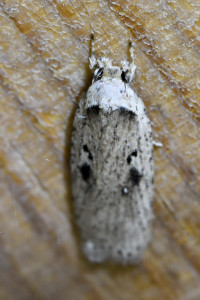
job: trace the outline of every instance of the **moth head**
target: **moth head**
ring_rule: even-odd
[[[134,57],[132,43],[130,40],[129,45],[130,61],[122,61],[121,63],[121,67],[112,65],[112,60],[106,57],[102,57],[98,58],[95,56],[94,47],[94,33],[92,33],[91,36],[91,55],[89,59],[90,64],[90,68],[92,69],[96,68],[94,72],[93,81],[94,82],[98,80],[102,80],[104,79],[108,80],[114,78],[122,80],[125,83],[130,83],[134,76],[136,67],[134,63]]]
[[[108,79],[112,80],[113,78],[122,80],[123,82],[127,84],[130,83],[130,82],[134,76],[135,71],[135,67],[131,66],[130,66],[129,62],[125,61],[122,61],[121,63],[121,67],[112,65],[112,61],[108,58],[104,57],[97,60],[96,68],[94,72],[93,78],[93,82],[100,80],[105,80],[103,79],[110,80]]]
[[[99,65],[98,65],[94,72],[93,78],[93,82],[100,80],[112,80],[114,78],[123,80],[122,79],[122,74],[123,72],[120,67],[110,65],[104,64],[106,65],[101,64]]]

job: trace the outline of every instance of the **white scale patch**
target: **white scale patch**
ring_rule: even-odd
[[[153,215],[152,209],[153,193],[153,179],[154,175],[153,164],[153,147],[151,126],[142,101],[136,94],[129,85],[134,76],[136,67],[133,60],[133,49],[130,43],[130,50],[131,62],[123,61],[121,67],[113,66],[111,61],[106,58],[96,59],[94,52],[94,40],[92,35],[92,54],[90,58],[90,69],[95,68],[92,84],[81,100],[75,116],[72,136],[71,157],[71,178],[76,220],[79,227],[83,245],[83,250],[87,258],[92,262],[100,263],[106,261],[124,264],[134,264],[140,261],[151,239],[151,226]]]

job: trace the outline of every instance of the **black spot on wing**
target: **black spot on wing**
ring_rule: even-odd
[[[89,152],[88,146],[85,144],[84,146],[83,144],[83,149],[85,152]]]
[[[130,154],[127,158],[127,163],[130,164],[131,162],[131,156]]]
[[[87,114],[93,114],[98,115],[100,110],[99,106],[97,105],[93,105],[95,106],[91,106],[87,108]]]
[[[131,156],[137,157],[137,150],[134,150],[131,154]]]
[[[131,158],[132,156],[137,157],[137,150],[135,150],[129,155],[128,155],[127,159],[127,163],[130,164],[131,162]]]
[[[89,179],[91,173],[91,169],[89,165],[86,163],[85,163],[81,166],[80,167],[80,171],[83,179],[86,181]]]
[[[143,175],[140,173],[139,172],[136,168],[134,168],[134,167],[130,169],[130,177],[133,184],[133,185],[137,185],[139,184],[141,179]]]
[[[121,106],[119,109],[119,114],[124,116],[130,119],[134,119],[136,115],[133,111]]]
[[[93,160],[93,157],[90,151],[89,150],[87,145],[85,145],[87,144],[83,145],[83,150],[88,153],[88,159]]]

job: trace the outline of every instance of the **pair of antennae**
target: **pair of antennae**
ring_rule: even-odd
[[[89,59],[90,65],[90,69],[93,69],[95,66],[99,67],[103,67],[106,65],[112,67],[112,62],[110,59],[106,58],[102,57],[104,58],[97,59],[95,55],[94,37],[94,33],[92,31],[91,36],[91,55]],[[126,61],[123,61],[121,62],[122,66],[122,71],[126,73],[127,78],[129,78],[129,82],[131,81],[134,75],[136,67],[134,63],[134,52],[133,48],[132,43],[133,42],[129,41],[129,46],[130,62]]]

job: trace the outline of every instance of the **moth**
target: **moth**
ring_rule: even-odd
[[[134,56],[132,43],[129,44],[130,62],[122,61],[120,66],[113,65],[112,61],[106,57],[96,58],[94,51],[94,37],[92,34],[92,41],[90,61],[90,68],[94,70],[93,79],[91,85],[80,101],[76,112],[73,125],[71,151],[71,173],[72,191],[74,202],[75,217],[79,228],[84,252],[89,261],[99,263],[106,261],[122,264],[135,264],[140,261],[151,239],[151,231],[153,215],[152,207],[154,180],[152,129],[143,102],[131,88],[130,83],[134,76],[136,67],[134,63]]]

